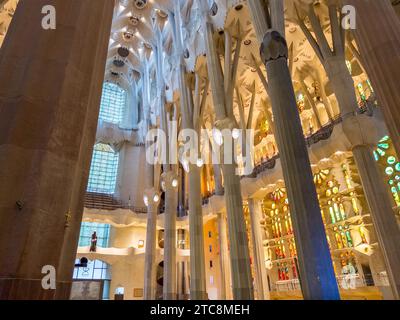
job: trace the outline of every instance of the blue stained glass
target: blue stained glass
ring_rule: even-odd
[[[127,95],[126,91],[119,86],[115,84],[111,83],[104,83],[101,101],[99,119],[107,122],[117,124],[121,123],[123,118],[123,114],[127,104]]]
[[[108,145],[102,144],[97,144],[94,149],[92,160],[88,186],[87,191],[90,192],[108,194],[114,194],[115,190],[116,183],[118,170],[119,160],[119,154],[114,152],[112,148]]]

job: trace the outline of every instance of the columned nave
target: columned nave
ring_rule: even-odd
[[[400,18],[400,4],[389,0],[292,0],[245,0],[0,0],[0,300],[396,300],[400,299],[400,159],[399,136]],[[47,288],[43,280],[47,273],[54,284]]]

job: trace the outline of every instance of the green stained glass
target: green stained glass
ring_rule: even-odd
[[[386,174],[390,176],[391,175],[394,173],[394,169],[391,167],[387,167],[385,171]]]
[[[389,156],[387,160],[387,163],[390,165],[392,165],[396,163],[396,158],[393,156]]]
[[[378,154],[382,157],[384,157],[386,155],[385,151],[381,150],[382,149],[377,149]]]

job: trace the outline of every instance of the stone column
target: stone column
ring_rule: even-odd
[[[366,145],[358,145],[353,149],[353,153],[358,166],[363,187],[367,196],[367,200],[378,239],[386,265],[387,273],[395,299],[400,299],[400,252],[399,248],[400,238],[400,230],[398,225],[392,208],[393,204],[388,197],[387,187],[384,183],[381,175],[372,154],[372,148]]]
[[[400,93],[398,89],[398,79],[400,79],[400,21],[392,5],[390,0],[383,0],[379,1],[371,0],[342,0],[343,4],[349,4],[356,8],[357,27],[352,32],[356,40],[364,66],[369,76],[380,103],[389,132],[391,136],[397,152],[400,156],[400,114],[399,109]]]
[[[185,296],[185,262],[183,261],[179,261],[177,267],[177,296],[178,300],[183,300],[184,294]],[[178,241],[177,245],[178,249],[185,249],[185,242],[184,244],[185,238],[185,230],[183,229],[178,229],[177,232]]]
[[[329,8],[331,19],[331,27],[335,39],[333,52],[329,46],[313,8],[310,7],[308,14],[315,33],[317,35],[318,43],[313,40],[310,32],[302,21],[300,25],[315,49],[320,47],[320,51],[315,50],[321,61],[329,78],[333,90],[336,96],[341,112],[343,131],[350,142],[352,150],[354,150],[354,157],[369,206],[371,215],[376,223],[377,233],[381,232],[379,242],[385,257],[392,257],[385,260],[388,271],[391,275],[389,279],[395,296],[399,297],[398,285],[400,281],[396,260],[398,256],[396,252],[392,251],[395,247],[395,242],[400,236],[400,230],[395,228],[389,233],[383,231],[386,223],[390,224],[395,217],[391,206],[392,200],[379,174],[378,164],[374,160],[370,146],[375,145],[380,138],[376,129],[379,124],[377,117],[370,117],[365,114],[359,114],[358,104],[354,88],[354,82],[345,62],[345,52],[344,47],[341,43],[343,35],[340,31],[337,19],[337,10],[335,2],[331,2]],[[370,179],[372,175],[379,180],[374,182]],[[361,7],[367,6],[365,1]],[[376,197],[377,193],[381,196]]]
[[[201,201],[200,170],[197,166],[191,164],[188,172],[189,206],[189,224],[190,246],[190,296],[192,300],[203,300],[207,298],[206,289],[206,282],[204,246],[203,221],[203,217]],[[179,87],[182,121],[182,127],[185,129],[194,129],[193,120],[191,116],[191,111],[192,91],[189,87],[186,77],[186,69],[183,54],[182,43],[183,45],[182,34],[182,25],[180,13],[181,5],[179,0],[174,3],[174,13],[170,13],[169,20],[172,26],[177,61]]]
[[[75,171],[74,185],[70,203],[70,210],[66,217],[66,229],[59,266],[57,272],[59,280],[65,283],[72,283],[74,267],[79,240],[81,226],[83,215],[84,202],[90,170],[90,166],[92,157],[98,123],[97,118],[92,116],[99,113],[105,68],[105,62],[107,51],[104,49],[103,56],[96,59],[95,73],[93,75],[92,88],[89,102],[90,108],[87,112],[84,135],[81,143],[79,159],[79,164]],[[108,8],[102,13],[106,23],[101,23],[101,30],[98,35],[101,37],[100,43],[103,49],[106,47],[109,40],[112,19],[110,17],[113,11],[112,5],[107,4]],[[56,299],[64,300],[69,298],[69,288],[67,293],[56,289]]]
[[[0,110],[0,252],[3,258],[0,263],[0,299],[36,299],[69,298],[72,274],[83,206],[83,197],[86,187],[84,183],[90,164],[91,151],[94,143],[98,112],[114,3],[103,0],[94,3],[89,0],[78,1],[44,0],[31,1],[21,0],[19,4],[0,53],[0,98],[2,106]],[[60,277],[56,277],[56,290],[43,290],[41,281],[44,276],[41,272],[43,266],[52,266],[57,270],[63,270]],[[44,30],[41,24],[43,16],[41,12],[44,5],[53,5],[58,12],[56,30]],[[72,222],[68,212],[72,212]]]
[[[269,300],[269,295],[268,284],[266,268],[265,263],[264,248],[260,222],[262,219],[262,210],[260,201],[249,199],[248,203],[249,207],[251,226],[251,231],[253,246],[253,252],[255,271],[256,276],[255,279],[256,287],[258,295],[258,300]]]
[[[230,254],[232,273],[232,284],[233,296],[235,300],[249,300],[253,299],[253,288],[251,276],[250,259],[247,235],[243,212],[243,205],[240,182],[240,178],[236,172],[236,164],[231,164],[223,163],[221,167],[223,174],[225,195],[230,245]],[[227,110],[227,108],[233,100],[233,96],[226,98],[224,87],[224,78],[221,68],[220,59],[216,49],[213,26],[208,13],[207,4],[205,0],[202,1],[203,8],[202,8],[205,21],[204,26],[205,39],[206,43],[208,73],[212,91],[214,108],[216,115],[216,120],[215,127],[222,131],[228,129],[232,130],[235,126],[234,122],[230,114],[232,110]],[[236,150],[231,149],[232,160],[236,154]],[[230,155],[222,155],[227,157]]]
[[[177,186],[178,188],[178,177],[171,171],[163,174],[162,179],[165,186],[165,202],[164,225],[164,277],[163,296],[164,300],[175,300],[177,297],[176,270],[177,267],[176,262],[176,249],[177,245],[176,226],[176,221],[178,201]]]
[[[145,255],[144,278],[144,300],[155,300],[156,290],[156,270],[157,240],[157,220],[159,200],[159,194],[154,188],[145,190],[145,203],[147,207],[147,225],[146,234]]]
[[[231,270],[229,258],[229,254],[227,229],[225,213],[218,213],[218,224],[220,255],[221,279],[221,291],[220,300],[232,300],[231,279]]]
[[[222,182],[222,178],[221,169],[219,164],[213,164],[214,177],[215,185],[215,195],[221,196],[224,194],[224,190]]]
[[[275,135],[280,155],[284,177],[291,209],[299,262],[302,292],[305,299],[340,299],[337,285],[323,223],[307,150],[301,124],[287,61],[288,57],[288,50],[285,38],[277,31],[269,30],[265,15],[265,11],[260,1],[254,0],[249,0],[249,7],[256,29],[264,34],[261,47],[261,56],[266,66],[269,83],[269,91],[275,122]],[[263,36],[257,33],[259,40]],[[283,19],[283,11],[280,18]]]
[[[195,165],[191,165],[189,175],[188,173],[189,183],[189,222],[190,252],[190,294],[191,300],[201,300],[206,299],[206,287],[205,280],[206,276],[205,271],[204,241],[203,226],[203,219],[201,201],[200,197],[201,193],[200,180],[200,169]]]
[[[288,191],[288,196],[291,208],[299,261],[302,291],[305,299],[340,299],[323,223],[307,150],[302,130],[291,80],[287,64],[287,50],[286,41],[276,31],[266,33],[262,46],[262,55],[266,65],[269,82],[269,86],[276,128],[276,137],[282,165],[285,183]]]

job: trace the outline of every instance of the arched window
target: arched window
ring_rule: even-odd
[[[99,119],[111,123],[118,124],[122,122],[123,114],[126,107],[127,101],[127,95],[126,91],[119,86],[115,84],[111,83],[104,83],[101,101],[100,112]]]
[[[93,156],[92,160],[88,186],[87,191],[90,192],[108,194],[113,194],[115,191],[117,176],[119,160],[119,156],[109,145],[105,144],[97,144],[94,148]]]

